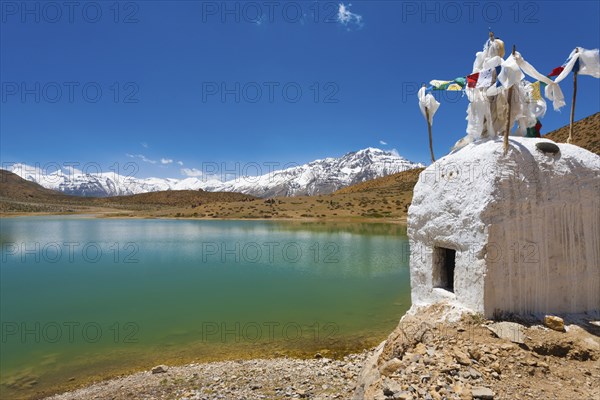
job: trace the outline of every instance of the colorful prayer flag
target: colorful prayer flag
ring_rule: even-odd
[[[486,88],[490,86],[492,82],[492,69],[487,69],[477,73],[467,76],[467,86],[470,88]]]
[[[466,86],[466,78],[464,77],[459,77],[454,79],[454,82],[463,88]]]
[[[431,83],[430,84],[433,88],[433,90],[445,90],[447,87],[451,82],[452,81],[433,80],[429,82]]]
[[[479,73],[477,73],[467,76],[467,86],[470,88],[475,88],[477,84],[477,82],[479,78]]]
[[[536,119],[536,125],[531,127],[527,128],[526,133],[526,137],[541,137],[541,129],[542,125],[540,121]]]
[[[466,85],[466,78],[460,77],[451,81],[445,80],[434,80],[430,81],[430,85],[432,85],[434,90],[439,90],[458,91],[462,90]]]
[[[538,100],[542,100],[541,89],[540,85],[540,81],[537,81],[531,84],[532,88],[532,100],[536,101]]]
[[[552,77],[560,75],[560,73],[564,70],[564,66],[560,66],[553,69],[551,73],[546,76],[551,77]]]

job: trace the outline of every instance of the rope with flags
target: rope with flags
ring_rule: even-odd
[[[432,118],[440,105],[431,93],[438,91],[461,91],[466,94],[470,102],[467,112],[467,137],[458,142],[465,144],[484,137],[490,138],[504,134],[507,146],[507,136],[514,123],[518,125],[514,134],[529,137],[540,137],[541,119],[546,111],[546,104],[542,92],[542,88],[545,97],[553,103],[553,108],[557,111],[565,105],[564,96],[558,84],[573,72],[574,86],[570,120],[569,144],[572,140],[578,75],[588,75],[600,79],[600,57],[598,49],[589,50],[578,47],[573,50],[563,65],[555,68],[546,75],[540,73],[515,50],[504,60],[504,43],[490,31],[490,39],[485,43],[483,51],[477,53],[472,73],[452,80],[431,80],[428,86],[423,85],[418,94],[420,109],[428,124],[432,161],[434,161],[431,133]],[[535,79],[534,83],[525,80],[525,75]]]

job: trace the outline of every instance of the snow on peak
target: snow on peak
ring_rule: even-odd
[[[393,151],[386,151],[370,147],[354,152],[350,152],[339,158],[326,158],[257,176],[239,176],[224,182],[220,180],[192,177],[182,179],[166,178],[138,178],[119,175],[113,172],[107,173],[91,173],[85,174],[77,170],[65,170],[57,169],[50,172],[23,164],[13,164],[10,170],[24,179],[37,183],[44,187],[73,195],[105,197],[168,190],[195,190],[239,192],[264,197],[327,194],[346,186],[414,168],[423,167],[422,164],[410,162]]]

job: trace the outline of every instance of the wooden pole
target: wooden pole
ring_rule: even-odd
[[[491,81],[492,86],[495,84],[497,79],[496,70],[494,67],[492,70],[492,83]],[[495,38],[494,34],[491,30],[489,33],[489,37],[491,42],[494,42]],[[494,98],[495,100],[495,97]]]
[[[428,128],[429,144],[430,151],[432,163],[434,163],[435,159],[433,150],[432,137],[432,129],[429,116],[429,112],[427,107],[425,107],[426,116]]]
[[[511,86],[508,91],[508,99],[507,97],[508,105],[508,113],[506,127],[503,140],[503,147],[504,155],[506,155],[508,150],[508,141],[509,133],[511,125],[511,101],[512,97],[513,87]]]
[[[435,159],[433,150],[432,137],[432,130],[429,115],[429,111],[427,107],[425,107],[425,111],[428,128],[429,144],[430,151],[432,163],[434,163]],[[424,83],[422,86],[424,89],[426,86]]]
[[[570,116],[570,120],[569,135],[567,139],[567,143],[571,143],[572,139],[573,129],[575,110],[576,101],[577,87],[577,80],[578,72],[574,70],[573,79],[573,94],[571,112]],[[578,48],[576,48],[575,52],[577,53],[578,52]]]
[[[503,145],[504,155],[506,155],[508,150],[508,141],[509,133],[511,126],[511,102],[513,90],[513,87],[511,86],[508,91],[508,116],[507,120],[506,129],[504,135]],[[516,51],[516,47],[517,46],[513,45],[512,55],[514,56]]]

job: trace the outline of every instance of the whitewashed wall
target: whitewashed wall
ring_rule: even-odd
[[[411,245],[411,278],[412,300],[415,307],[445,300],[458,306],[492,316],[495,310],[522,313],[549,313],[600,312],[600,157],[576,146],[559,143],[560,153],[556,155],[541,153],[534,145],[546,139],[510,138],[510,152],[504,157],[500,139],[472,144],[437,161],[423,172],[416,187],[408,218],[408,232]],[[434,246],[457,249],[454,293],[434,287],[432,250]]]

